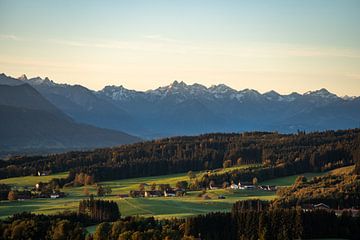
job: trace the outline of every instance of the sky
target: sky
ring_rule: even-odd
[[[58,83],[80,84],[95,90],[101,89],[106,85],[122,85],[130,89],[145,90],[167,85],[175,80],[182,80],[189,84],[198,83],[208,86],[223,83],[239,90],[249,88],[263,92],[274,90],[284,94],[296,91],[301,93],[316,89],[325,88],[339,95],[360,96],[360,0],[229,0],[225,1],[201,0],[159,0],[99,1],[87,0],[67,1],[39,0],[35,1],[21,0],[0,0],[0,72],[16,77],[25,74],[29,77],[39,76],[48,77]]]

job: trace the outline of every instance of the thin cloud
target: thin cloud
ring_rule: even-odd
[[[257,43],[239,47],[230,45],[226,46],[218,44],[204,43],[203,44],[189,43],[182,42],[175,39],[167,38],[160,35],[148,35],[143,38],[157,41],[112,41],[107,40],[93,41],[74,41],[54,39],[47,40],[52,43],[73,47],[97,48],[141,51],[148,52],[158,52],[174,54],[188,54],[195,55],[218,56],[225,56],[243,58],[273,58],[296,57],[320,57],[343,58],[360,58],[360,51],[356,49],[321,47],[314,47],[297,45],[283,44],[275,44]]]
[[[20,38],[14,35],[8,34],[0,34],[0,40],[7,40],[18,41],[22,40]]]

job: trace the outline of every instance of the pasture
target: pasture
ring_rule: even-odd
[[[180,197],[126,198],[119,198],[117,194],[128,194],[130,190],[137,190],[142,182],[151,185],[152,183],[161,184],[169,184],[174,187],[176,182],[185,180],[190,181],[186,173],[175,174],[159,176],[127,179],[102,182],[98,183],[102,185],[110,186],[112,190],[111,194],[101,198],[103,199],[116,201],[119,205],[120,211],[123,216],[133,215],[148,216],[153,216],[159,218],[182,217],[216,211],[229,211],[233,203],[239,200],[244,200],[254,198],[269,200],[276,198],[275,192],[259,190],[232,190],[226,189],[208,190],[207,195],[212,199],[204,199],[198,195],[202,191],[193,191],[187,192],[186,196]],[[25,211],[30,211],[35,213],[50,214],[68,210],[72,211],[76,211],[78,207],[78,202],[88,197],[84,193],[85,187],[92,194],[96,195],[96,185],[91,186],[63,188],[63,191],[68,195],[64,198],[56,199],[34,199],[22,201],[0,201],[0,218],[4,218],[13,214]],[[53,178],[67,177],[67,173],[60,173],[48,176],[30,176],[6,179],[0,180],[0,183],[5,183],[19,188],[33,186],[40,181],[45,182]],[[303,175],[309,178],[325,174],[326,173],[306,173],[298,175],[275,179],[258,183],[264,185],[270,185],[287,186],[293,184],[295,180],[298,176]],[[218,195],[223,195],[226,199],[218,199]],[[198,177],[204,174],[197,172]],[[231,170],[235,168],[230,168],[226,170]],[[240,166],[244,168],[249,166]]]

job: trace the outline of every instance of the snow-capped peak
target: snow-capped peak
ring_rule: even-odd
[[[124,101],[138,98],[152,102],[163,100],[168,101],[175,101],[176,103],[180,103],[190,99],[202,99],[207,101],[224,100],[228,99],[237,101],[240,103],[257,101],[256,102],[267,100],[267,101],[286,102],[292,102],[304,98],[309,98],[309,100],[315,103],[319,102],[324,103],[338,99],[337,95],[330,93],[327,89],[322,89],[301,94],[295,92],[285,95],[280,94],[273,90],[262,94],[253,89],[245,89],[238,91],[224,84],[213,85],[208,88],[203,85],[195,83],[190,85],[182,81],[175,80],[170,84],[153,90],[141,91],[129,90],[122,86],[106,86],[102,90],[97,92],[97,94],[102,94],[115,100],[120,101]],[[349,97],[345,97],[342,99],[352,99]],[[318,101],[320,97],[325,101]]]
[[[124,87],[123,88],[123,85],[118,86],[112,85],[110,86],[106,86],[101,90],[97,93],[103,94],[109,97],[114,100],[120,101],[122,100],[126,100],[131,98],[134,97],[137,92],[133,90],[129,90]]]
[[[218,94],[222,94],[230,92],[232,92],[237,91],[224,84],[219,84],[217,85],[213,85],[208,89],[211,93]]]
[[[314,91],[309,91],[304,94],[304,96],[312,96],[324,98],[329,98],[327,99],[334,98],[338,98],[338,96],[334,94],[329,92],[327,89],[323,88],[322,89]]]
[[[253,89],[247,89],[249,88],[245,89],[238,92],[241,93],[245,95],[252,96],[257,96],[261,95],[259,92]]]

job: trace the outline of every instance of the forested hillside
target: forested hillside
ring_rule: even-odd
[[[283,176],[310,171],[323,171],[355,163],[354,159],[359,159],[360,133],[359,129],[351,130],[318,132],[306,134],[302,132],[287,135],[275,133],[259,132],[236,134],[210,134],[191,137],[177,137],[126,145],[115,148],[106,148],[83,152],[72,152],[45,156],[19,157],[0,162],[0,177],[5,178],[26,175],[31,175],[41,171],[61,172],[70,170],[74,173],[83,172],[94,177],[96,181],[119,179],[143,176],[151,176],[195,170],[204,170],[221,168],[225,160],[230,160],[231,164],[237,164],[262,163],[266,173],[273,176]]]

